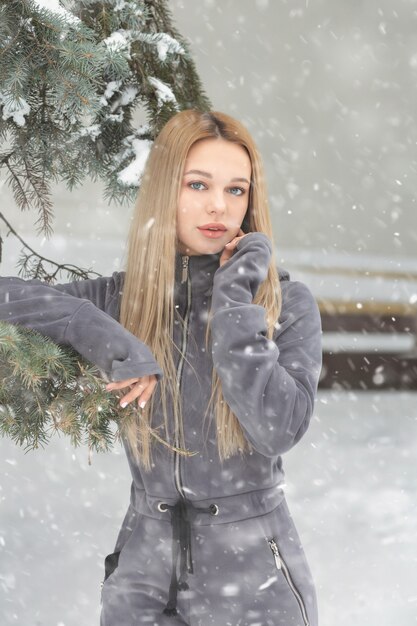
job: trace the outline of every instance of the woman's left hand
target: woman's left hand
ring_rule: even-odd
[[[157,384],[157,379],[155,375],[150,375],[141,377],[128,379],[121,381],[108,383],[105,388],[108,391],[117,391],[122,389],[129,388],[130,390],[119,399],[119,405],[124,409],[128,404],[137,399],[138,401],[139,407],[143,409],[146,403],[152,394]]]
[[[241,227],[237,236],[228,243],[226,245],[220,257],[219,264],[220,267],[227,261],[230,259],[239,241],[245,237],[248,233],[244,233]]]

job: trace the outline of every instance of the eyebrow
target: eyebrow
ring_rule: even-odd
[[[184,176],[191,174],[195,174],[203,176],[211,179],[213,178],[211,174],[207,172],[205,172],[201,170],[189,170],[188,172],[184,173]],[[250,182],[245,178],[240,177],[236,177],[231,179],[231,182],[246,182],[250,186]]]

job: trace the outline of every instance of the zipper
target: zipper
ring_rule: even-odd
[[[188,275],[188,270],[189,256],[183,256],[182,259],[182,271],[181,284],[187,281]]]
[[[272,552],[274,557],[276,568],[282,572],[285,578],[287,583],[295,597],[299,605],[302,615],[305,626],[309,626],[309,623],[304,602],[299,592],[295,586],[290,574],[289,570],[282,556],[279,552],[277,543],[276,543],[275,539],[266,539]]]
[[[184,356],[186,352],[187,344],[188,327],[191,307],[191,282],[189,278],[188,271],[189,256],[182,256],[182,274],[181,283],[187,282],[187,294],[186,309],[184,321],[181,350],[182,355],[179,361],[177,372],[177,386],[179,392],[180,390],[184,360]],[[176,488],[182,498],[186,499],[181,479],[180,456],[175,450],[174,452],[174,479]],[[178,448],[180,444],[179,439],[179,434],[177,433],[175,444]]]

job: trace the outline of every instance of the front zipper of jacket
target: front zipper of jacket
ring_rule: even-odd
[[[189,256],[182,256],[182,271],[181,284],[187,281],[187,296],[182,339],[181,346],[181,355],[177,370],[177,388],[180,393],[184,359],[184,355],[186,354],[188,335],[188,329],[191,306],[191,283],[188,271]],[[181,477],[180,456],[175,450],[174,453],[174,474],[175,486],[182,498],[186,498],[183,488]],[[180,447],[179,433],[177,433],[175,443],[176,447]]]
[[[309,626],[309,623],[305,606],[302,598],[299,592],[295,586],[290,574],[289,570],[283,558],[278,549],[278,546],[274,538],[270,539],[266,539],[272,552],[274,557],[276,568],[282,572],[285,578],[288,585],[296,599],[300,608],[305,626]]]

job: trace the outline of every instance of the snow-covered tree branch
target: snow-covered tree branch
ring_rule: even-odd
[[[203,91],[185,41],[173,26],[166,0],[104,0],[99,2],[90,0],[0,0],[0,166],[13,190],[17,205],[22,209],[35,209],[38,213],[37,230],[47,236],[52,233],[53,209],[50,194],[51,182],[64,181],[70,189],[79,184],[87,177],[104,180],[106,197],[117,202],[131,201],[136,193],[143,165],[153,139],[172,114],[183,108],[193,107],[207,109],[210,105]],[[147,123],[137,127],[133,118],[136,107],[146,109]]]

